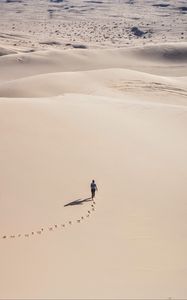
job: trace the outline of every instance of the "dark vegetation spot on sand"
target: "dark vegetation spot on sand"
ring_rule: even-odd
[[[144,36],[144,35],[147,33],[141,30],[137,27],[136,28],[135,26],[131,28],[131,31],[135,36],[140,37]]]
[[[63,2],[65,0],[50,0],[50,2],[59,3]]]
[[[81,44],[72,44],[73,49],[74,48],[81,49],[86,49],[89,48],[85,45]]]
[[[84,1],[87,3],[98,4],[102,4],[104,2],[102,1],[93,0]]]
[[[61,45],[61,43],[56,41],[46,41],[42,42],[39,42],[39,44],[48,45],[52,45],[50,46],[55,45]]]
[[[162,8],[170,6],[170,4],[167,4],[161,3],[159,4],[154,4],[151,6],[158,7],[162,7]]]
[[[187,6],[181,6],[183,7],[179,7],[179,10],[183,12],[187,12]]]
[[[88,47],[86,45],[82,44],[75,44],[67,43],[64,45],[68,47],[69,46],[76,49],[87,49]]]
[[[22,0],[6,0],[6,3],[22,3]]]

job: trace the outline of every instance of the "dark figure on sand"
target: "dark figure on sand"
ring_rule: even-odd
[[[95,191],[99,190],[97,188],[97,186],[94,180],[93,179],[90,185],[91,189],[91,193],[92,201],[95,196]]]

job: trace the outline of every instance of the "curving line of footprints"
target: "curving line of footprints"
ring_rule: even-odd
[[[90,217],[91,213],[95,211],[96,202],[94,200],[91,205],[90,210],[87,211],[85,216],[81,216],[80,218],[73,221],[71,220],[68,221],[60,224],[56,224],[52,226],[48,226],[45,228],[43,227],[39,230],[33,231],[29,233],[21,234],[22,233],[16,234],[4,235],[0,238],[4,239],[8,239],[25,238],[29,238],[35,235],[40,235],[45,232],[50,232],[56,229],[64,229],[65,227],[73,225],[75,223],[80,223],[85,220],[85,219]]]

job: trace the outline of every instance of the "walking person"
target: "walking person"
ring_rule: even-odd
[[[91,191],[91,195],[92,201],[95,196],[95,191],[99,191],[98,190],[97,186],[94,180],[93,179],[90,185]]]

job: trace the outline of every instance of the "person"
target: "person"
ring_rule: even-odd
[[[91,189],[91,195],[92,201],[95,196],[95,191],[99,191],[98,190],[97,186],[94,180],[93,179],[90,185]]]

